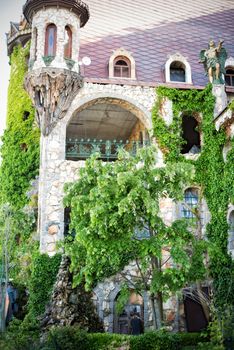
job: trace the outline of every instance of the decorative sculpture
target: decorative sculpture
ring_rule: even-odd
[[[48,136],[59,120],[64,117],[71,103],[80,89],[83,85],[83,78],[78,73],[61,69],[55,69],[45,68],[38,72],[30,71],[25,78],[25,87],[34,103],[36,110],[36,117],[39,128],[44,136]]]
[[[222,47],[222,45],[224,41],[222,40],[221,39],[216,47],[214,40],[210,40],[208,49],[201,50],[200,55],[200,59],[199,63],[203,63],[205,71],[208,76],[210,83],[215,84],[224,84],[223,74],[225,74],[225,62],[227,58],[227,53],[226,49]]]

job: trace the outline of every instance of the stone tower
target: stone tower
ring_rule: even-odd
[[[63,226],[59,223],[63,222],[63,212],[56,210],[54,202],[57,197],[57,192],[51,184],[55,182],[59,175],[56,171],[57,161],[64,156],[60,154],[65,152],[62,146],[65,139],[66,131],[61,123],[79,90],[83,85],[83,80],[80,74],[79,65],[80,29],[85,25],[89,18],[89,10],[87,5],[80,0],[28,0],[23,8],[23,12],[26,19],[31,27],[32,36],[31,43],[28,74],[25,79],[25,87],[29,94],[32,100],[36,110],[36,117],[38,125],[41,131],[40,150],[40,167],[39,182],[38,205],[38,231],[40,234],[40,246],[41,252],[46,252],[52,256],[56,251],[56,242],[63,238]],[[48,170],[50,165],[53,165],[53,172]]]
[[[63,118],[71,102],[79,89],[82,85],[82,79],[79,73],[79,36],[80,28],[84,26],[89,18],[89,11],[87,5],[79,0],[28,0],[24,6],[23,11],[25,17],[31,26],[32,32],[29,66],[29,72],[26,78],[25,85],[36,107],[37,121],[43,135],[47,136],[56,124],[58,120]]]

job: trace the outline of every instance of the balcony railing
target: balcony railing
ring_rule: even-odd
[[[135,155],[138,149],[143,147],[149,145],[149,141],[142,141],[144,142],[136,141],[125,141],[119,140],[121,141],[114,140],[78,139],[68,139],[66,143],[66,159],[73,160],[83,160],[89,158],[93,154],[98,152],[100,155],[100,159],[108,161],[116,160],[118,158],[118,154],[121,149],[127,150],[130,154]]]

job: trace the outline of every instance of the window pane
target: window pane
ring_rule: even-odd
[[[65,29],[65,39],[64,52],[64,56],[65,58],[69,58],[69,60],[72,56],[72,31],[69,26],[66,26]]]
[[[180,68],[176,69],[172,68],[170,70],[170,79],[171,81],[180,82],[185,82],[185,71],[182,69],[178,69]]]
[[[189,208],[194,209],[197,207],[198,203],[198,194],[196,190],[194,189],[188,189],[190,190],[186,190],[184,196],[184,202],[186,203],[186,207],[184,204],[182,211],[182,216],[187,219],[196,218],[196,217],[189,209]]]
[[[115,65],[122,66],[128,66],[127,62],[126,62],[123,60],[118,60],[115,64]]]
[[[229,85],[230,87],[231,83],[231,77],[228,75],[226,75],[225,78],[226,85]]]
[[[51,27],[47,30],[49,31],[48,34],[48,56],[53,56],[54,54],[54,46],[55,42],[54,44],[55,38],[55,28],[53,27]]]
[[[114,70],[114,76],[117,77],[121,77],[121,67],[116,67],[115,65]]]
[[[128,78],[129,76],[129,67],[122,67],[122,77],[124,77]]]

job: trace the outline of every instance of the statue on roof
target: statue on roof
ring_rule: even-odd
[[[224,41],[222,40],[221,39],[216,47],[214,40],[210,40],[208,49],[201,50],[200,55],[200,59],[199,63],[203,63],[205,71],[208,76],[210,83],[215,84],[224,84],[223,74],[225,74],[225,62],[227,58],[227,53],[226,49],[222,47],[222,45]]]

